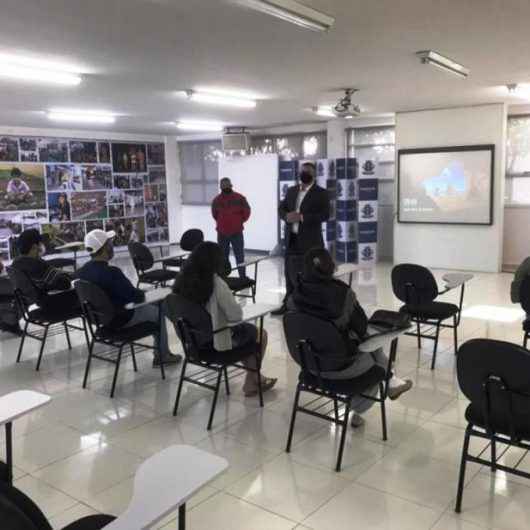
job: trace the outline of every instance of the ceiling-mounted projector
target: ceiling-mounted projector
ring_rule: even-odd
[[[358,117],[361,113],[360,107],[352,102],[352,95],[358,91],[357,89],[351,88],[349,89],[345,89],[345,94],[333,108],[333,111],[336,116],[340,118],[349,118]]]

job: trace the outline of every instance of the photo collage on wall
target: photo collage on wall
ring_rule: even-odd
[[[48,253],[63,244],[75,241],[82,241],[86,233],[96,228],[116,231],[115,246],[122,247],[132,241],[163,242],[169,240],[166,178],[165,169],[165,147],[163,143],[115,142],[103,140],[82,140],[55,138],[0,136],[0,258],[9,261],[9,238],[19,235],[26,228],[37,228],[44,234]]]

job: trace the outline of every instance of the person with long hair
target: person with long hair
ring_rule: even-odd
[[[173,288],[174,292],[191,301],[204,307],[211,317],[213,330],[226,327],[228,323],[240,321],[243,315],[242,308],[236,301],[232,293],[223,278],[225,274],[225,258],[221,247],[213,242],[203,242],[195,248],[186,262],[181,274],[176,280]],[[213,335],[212,346],[219,352],[247,346],[252,347],[258,343],[258,331],[255,325],[244,322]],[[256,372],[247,372],[243,388],[244,395],[248,397],[258,395],[258,381]],[[261,376],[262,391],[266,391],[272,388],[278,379]],[[265,354],[268,339],[267,332],[263,330],[261,349],[261,361]],[[247,367],[257,369],[255,356],[251,356],[243,361]]]

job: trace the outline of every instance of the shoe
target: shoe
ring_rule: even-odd
[[[160,363],[161,359],[164,366],[168,365],[177,364],[181,362],[182,360],[182,356],[178,354],[167,354],[161,357],[155,357],[153,361],[153,368],[154,368],[160,367]]]
[[[410,390],[413,385],[413,381],[409,379],[405,379],[402,384],[397,385],[393,387],[388,387],[388,396],[391,400],[395,400],[399,398],[402,394]]]
[[[261,385],[262,389],[262,393],[263,393],[273,388],[277,382],[277,378],[265,378],[265,376],[262,380],[262,384]],[[249,391],[244,391],[245,398],[246,397],[252,397],[258,395],[259,391],[257,388]]]
[[[272,311],[271,314],[273,316],[280,316],[284,315],[287,311],[287,308],[285,304],[283,304],[277,309]]]
[[[360,415],[358,413],[354,412],[352,415],[350,422],[351,427],[355,429],[362,427],[365,423],[365,419]]]

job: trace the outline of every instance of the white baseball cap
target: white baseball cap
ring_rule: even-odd
[[[99,229],[95,229],[86,234],[84,241],[84,245],[86,250],[91,254],[98,252],[105,244],[109,240],[114,238],[116,234],[115,231],[106,231]]]

